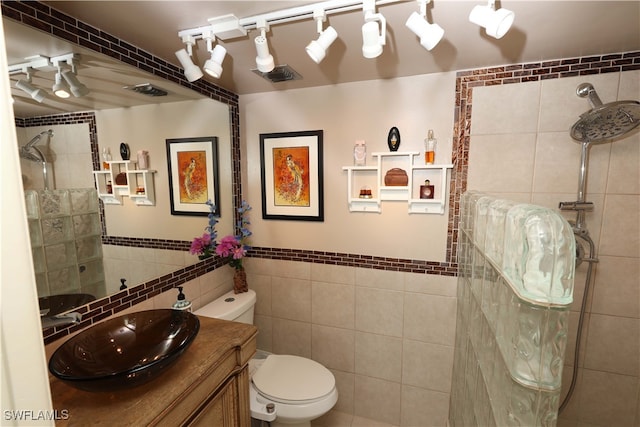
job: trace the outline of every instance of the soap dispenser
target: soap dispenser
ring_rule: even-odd
[[[183,292],[183,287],[178,287],[179,293],[176,301],[173,305],[172,308],[176,310],[187,311],[191,312],[192,310],[191,306],[192,306],[191,302],[187,300]]]

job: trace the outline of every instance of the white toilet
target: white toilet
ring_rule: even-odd
[[[251,380],[250,389],[251,418],[271,422],[272,426],[284,425],[289,427],[296,426],[310,426],[310,421],[327,413],[337,402],[338,395],[333,374],[327,368],[312,360],[297,356],[287,355],[276,355],[258,351],[257,355],[249,362],[249,368]],[[254,309],[256,301],[256,292],[250,289],[247,293],[235,294],[231,291],[196,311],[196,315],[253,324]]]

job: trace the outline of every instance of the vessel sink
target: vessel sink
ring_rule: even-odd
[[[122,390],[143,384],[158,377],[184,353],[198,333],[200,324],[197,316],[189,312],[169,309],[157,309],[128,314],[106,320],[81,332],[64,343],[54,352],[49,361],[49,370],[55,377],[76,388],[93,392]]]
[[[63,294],[41,297],[38,299],[40,312],[41,316],[54,316],[71,310],[95,300],[95,296],[88,294],[78,293],[76,294]]]

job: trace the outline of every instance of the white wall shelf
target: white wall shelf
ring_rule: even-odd
[[[375,152],[371,154],[374,165],[360,166],[344,166],[343,170],[347,172],[347,200],[350,212],[372,212],[381,213],[381,201],[407,201],[409,213],[443,214],[447,200],[447,171],[453,168],[453,164],[436,164],[432,165],[418,164],[421,160],[419,152]],[[408,182],[406,186],[390,186],[384,185],[384,177],[387,171],[395,167],[400,168],[407,172]],[[434,187],[434,199],[419,199],[420,186],[425,180],[429,180]],[[372,198],[361,198],[359,194],[362,187],[370,187]]]
[[[153,174],[157,171],[136,169],[137,162],[133,160],[127,160],[125,161],[108,161],[109,169],[97,171],[93,171],[98,197],[106,204],[113,204],[118,205],[122,204],[122,197],[128,197],[137,205],[142,205],[151,206],[155,205],[155,192],[153,180]]]

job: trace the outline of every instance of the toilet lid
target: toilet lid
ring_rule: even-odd
[[[261,393],[279,399],[294,401],[317,399],[330,393],[335,386],[335,379],[332,373],[326,368],[313,360],[291,355],[269,355],[253,375],[252,379],[255,386]]]

